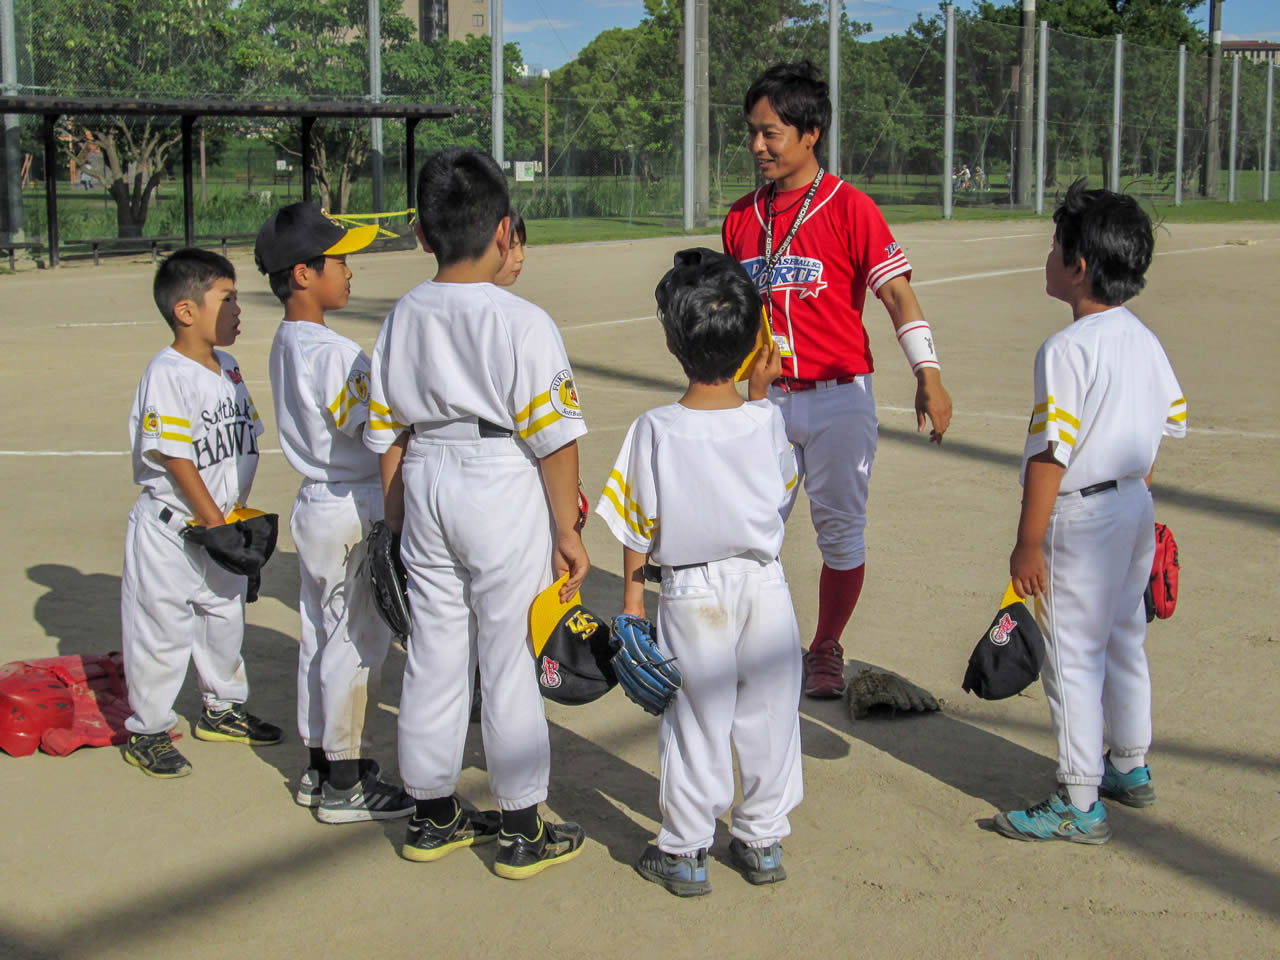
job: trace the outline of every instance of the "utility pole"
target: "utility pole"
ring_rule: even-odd
[[[3,226],[12,242],[22,242],[24,238],[24,227],[21,189],[19,120],[15,114],[5,114],[3,120],[3,177],[0,181],[0,194],[3,198]],[[17,96],[16,21],[13,0],[0,0],[0,81],[6,96]]]
[[[696,85],[695,46],[696,0],[683,0],[683,25],[681,30],[684,104],[683,117],[683,227],[685,231],[692,231],[695,224],[696,165],[695,161],[696,147]]]
[[[544,81],[544,161],[543,165],[544,179],[544,193],[549,189],[549,97],[548,90],[550,75],[550,71],[544,68],[541,72],[541,77]]]
[[[1206,107],[1206,137],[1201,179],[1201,195],[1207,198],[1216,198],[1218,191],[1218,183],[1220,167],[1220,97],[1222,0],[1211,0],[1210,19],[1210,35],[1208,81],[1208,93]]]
[[[840,81],[839,77],[841,16],[843,9],[843,0],[829,0],[828,6],[829,24],[829,93],[832,106],[831,122],[825,135],[827,139],[827,170],[836,177],[840,177]]]
[[[380,28],[380,0],[368,0],[368,47],[371,101],[376,105],[381,100],[381,51]],[[372,188],[374,212],[385,211],[385,201],[383,175],[383,131],[381,118],[374,118],[370,120]]]
[[[696,114],[695,145],[696,167],[695,221],[698,226],[703,226],[708,222],[709,213],[709,0],[695,0],[695,48],[696,82],[695,98]]]
[[[503,0],[491,0],[491,27],[492,129],[492,155],[505,176],[504,153],[504,66],[503,21]]]
[[[1016,201],[1018,206],[1025,207],[1032,204],[1034,171],[1034,126],[1035,76],[1034,72],[1035,54],[1035,24],[1036,0],[1021,0],[1021,24],[1019,36],[1020,50],[1020,63],[1017,112],[1018,120],[1018,146],[1016,160]]]

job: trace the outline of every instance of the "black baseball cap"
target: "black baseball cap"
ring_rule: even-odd
[[[260,230],[255,243],[255,261],[263,274],[271,274],[323,256],[340,256],[363,249],[373,242],[379,232],[376,224],[347,228],[316,203],[298,202],[281,208],[269,217]]]
[[[1013,696],[1022,691],[1038,678],[1045,656],[1045,641],[1037,623],[1025,604],[1019,599],[1010,586],[998,612],[972,652],[962,685],[964,691],[973,693],[982,699],[997,700]]]
[[[580,594],[575,594],[567,603],[560,600],[559,592],[567,577],[567,573],[536,598],[530,610],[531,637],[540,692],[544,698],[566,705],[577,705],[594,702],[618,683],[611,662],[616,646],[611,643],[611,629],[582,605]]]

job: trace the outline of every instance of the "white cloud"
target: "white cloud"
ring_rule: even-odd
[[[504,35],[513,34],[530,33],[548,28],[553,29],[569,29],[579,26],[578,22],[563,20],[542,18],[528,21],[509,21],[504,19],[503,26]]]
[[[595,8],[606,9],[638,8],[642,6],[642,0],[588,0],[589,5]]]
[[[1237,33],[1223,32],[1222,37],[1223,41],[1258,41],[1271,42],[1280,41],[1280,31],[1273,30],[1254,32],[1246,35]]]

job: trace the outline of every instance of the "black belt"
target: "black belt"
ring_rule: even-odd
[[[1085,487],[1075,491],[1082,497],[1087,497],[1110,490],[1118,488],[1118,481],[1114,480],[1110,480]]]
[[[508,438],[513,435],[513,431],[479,417],[477,424],[480,438]]]
[[[662,577],[661,571],[662,567],[656,564],[646,562],[643,567],[643,576],[646,581],[654,583],[661,583]],[[707,565],[704,563],[696,563],[694,564],[677,565],[670,567],[674,571],[678,571]]]

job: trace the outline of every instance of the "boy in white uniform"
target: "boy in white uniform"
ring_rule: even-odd
[[[799,636],[790,593],[778,556],[784,533],[783,510],[797,481],[797,463],[781,414],[765,397],[782,364],[776,345],[760,353],[752,367],[747,404],[737,392],[733,376],[753,349],[760,329],[761,301],[748,274],[734,258],[703,249],[681,251],[657,289],[659,314],[669,346],[690,380],[680,401],[648,411],[632,424],[596,510],[624,546],[624,613],[644,617],[644,566],[647,554],[662,569],[656,637],[663,654],[676,660],[684,685],[662,717],[659,730],[662,830],[637,863],[638,873],[681,897],[710,893],[706,854],[714,839],[716,819],[734,799],[733,750],[737,751],[744,797],[733,813],[730,858],[752,884],[784,880],[780,842],[790,831],[787,815],[802,799],[798,704],[803,680]]]
[[[1185,436],[1186,400],[1158,338],[1122,305],[1142,289],[1155,244],[1150,220],[1133,198],[1103,190],[1086,190],[1082,179],[1073,184],[1054,215],[1055,234],[1045,270],[1047,294],[1072,306],[1073,324],[1045,340],[1034,361],[1035,399],[1025,450],[1022,477],[1024,491],[1017,541],[1009,562],[1013,585],[1021,597],[1036,597],[1036,615],[1047,643],[1043,680],[1058,743],[1059,789],[1043,802],[1025,810],[999,813],[993,823],[1001,834],[1018,839],[1105,843],[1112,832],[1098,794],[1132,806],[1146,806],[1156,799],[1145,757],[1151,742],[1151,687],[1144,645],[1146,623],[1143,596],[1154,556],[1153,503],[1148,487],[1162,436]]]
[[[297,678],[298,730],[310,755],[295,798],[300,805],[315,808],[317,818],[324,823],[346,823],[409,816],[414,801],[399,788],[378,779],[376,763],[367,758],[382,669],[391,637],[373,605],[369,578],[363,564],[365,536],[383,511],[378,457],[364,446],[363,435],[368,416],[368,358],[356,343],[326,327],[325,312],[343,308],[349,299],[351,274],[345,256],[368,245],[378,233],[375,226],[345,229],[314,203],[296,203],[278,210],[260,229],[255,248],[255,262],[286,309],[271,346],[269,366],[278,431],[285,458],[303,477],[289,523],[299,558],[301,630]]]
[[[509,250],[509,201],[504,177],[492,158],[472,150],[447,149],[428,158],[418,176],[418,235],[438,261],[438,274],[403,296],[386,319],[373,348],[368,445],[381,453],[387,523],[400,530],[413,624],[401,697],[398,732],[401,776],[417,804],[401,854],[411,860],[432,861],[470,844],[498,840],[495,873],[521,880],[577,855],[585,837],[580,825],[544,823],[536,806],[547,797],[550,761],[548,732],[529,639],[529,610],[535,596],[567,569],[564,600],[578,590],[590,565],[578,531],[578,438],[586,432],[563,341],[549,315],[493,284]],[[490,786],[502,812],[465,810],[454,795],[461,768],[477,662],[483,688],[482,735]]]
[[[152,288],[156,305],[174,333],[174,342],[152,358],[138,386],[129,421],[134,481],[143,488],[128,518],[122,585],[122,646],[132,714],[125,723],[131,734],[124,748],[125,760],[157,778],[188,776],[192,766],[172,743],[169,731],[178,720],[172,708],[191,660],[195,663],[205,706],[192,732],[197,739],[268,745],[281,741],[281,730],[242,709],[249,690],[241,653],[247,580],[222,568],[199,546],[180,535],[188,524],[220,526],[230,511],[247,501],[258,461],[257,440],[264,428],[235,359],[217,348],[233,344],[240,330],[234,268],[224,257],[190,247],[176,252],[159,265]]]

